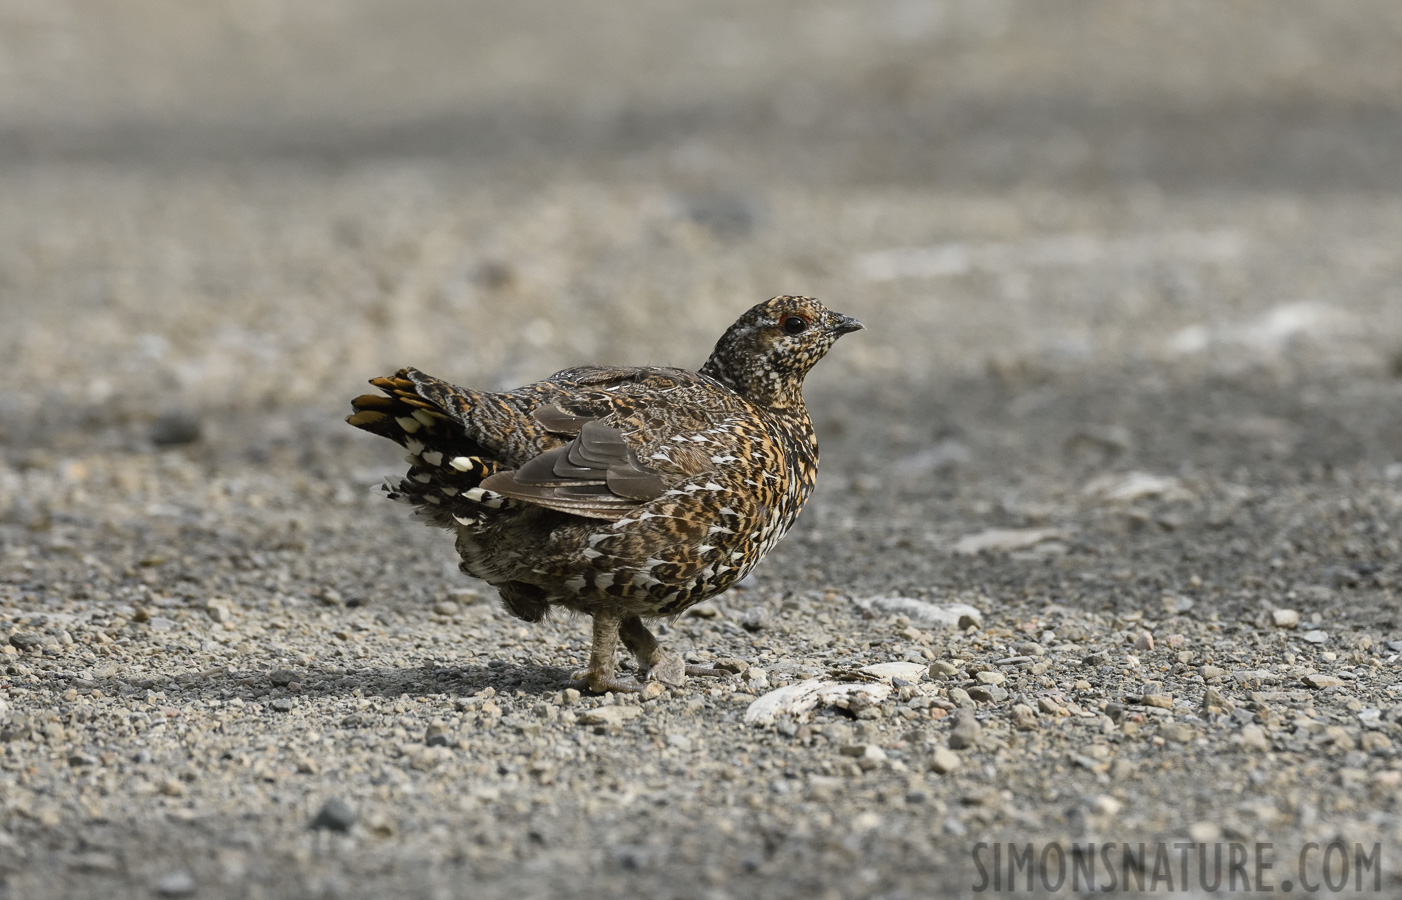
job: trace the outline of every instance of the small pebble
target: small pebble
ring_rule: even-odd
[[[641,708],[634,706],[624,706],[613,705],[599,707],[582,711],[579,715],[578,722],[585,725],[619,726],[624,722],[639,717],[642,712]]]
[[[1122,802],[1113,796],[1106,794],[1099,794],[1091,801],[1091,808],[1093,812],[1099,815],[1112,817],[1118,814],[1123,807]]]
[[[938,746],[933,751],[929,764],[930,770],[942,775],[957,771],[962,766],[962,761],[958,754],[948,747]]]
[[[1198,821],[1189,826],[1188,833],[1193,841],[1200,844],[1213,844],[1222,837],[1222,827],[1215,822],[1203,821]]]
[[[763,630],[768,624],[770,614],[768,608],[761,606],[754,606],[746,610],[742,615],[740,622],[741,627],[752,632]]]
[[[1229,700],[1215,687],[1209,687],[1205,690],[1202,705],[1203,709],[1210,711],[1215,709],[1230,713],[1234,708],[1234,704]]]
[[[329,798],[322,806],[316,815],[310,822],[308,827],[315,830],[327,830],[341,832],[347,832],[355,825],[357,817],[352,809],[340,798]]]
[[[1241,744],[1244,749],[1255,752],[1267,752],[1270,748],[1270,741],[1264,730],[1258,724],[1248,724],[1242,728],[1239,739]]]
[[[962,709],[955,713],[953,726],[948,742],[949,747],[955,749],[963,749],[975,746],[983,731],[983,727],[971,711]]]
[[[880,746],[873,744],[852,744],[839,747],[839,753],[843,756],[855,759],[859,768],[866,772],[879,767],[886,763],[888,756]]]
[[[1179,743],[1187,743],[1195,737],[1195,730],[1190,724],[1178,722],[1170,722],[1161,726],[1159,734],[1167,740]]]
[[[1382,753],[1390,751],[1393,745],[1390,736],[1382,732],[1369,730],[1363,734],[1361,740],[1361,749],[1368,753]]]
[[[936,660],[929,665],[928,672],[931,680],[947,680],[956,674],[958,670],[956,666],[949,662],[944,660]]]
[[[196,892],[196,884],[194,878],[186,871],[176,871],[163,876],[157,880],[153,886],[154,892],[161,897],[179,898],[193,896]]]

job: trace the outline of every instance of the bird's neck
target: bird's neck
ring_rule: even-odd
[[[747,366],[717,352],[711,356],[699,370],[700,374],[710,377],[724,384],[753,404],[775,411],[806,418],[807,413],[801,391],[801,381],[758,365]]]

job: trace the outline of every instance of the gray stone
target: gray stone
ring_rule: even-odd
[[[162,415],[152,422],[148,433],[152,444],[158,447],[168,447],[195,443],[201,439],[203,431],[200,419],[192,413],[181,411],[173,411]]]
[[[936,660],[930,664],[928,671],[929,677],[933,680],[947,680],[953,676],[958,672],[958,668],[950,662],[943,660]]]
[[[314,818],[310,822],[308,827],[315,830],[327,830],[339,832],[347,832],[353,827],[357,820],[355,813],[341,798],[329,798],[322,806]]]
[[[17,632],[10,635],[9,642],[15,648],[26,651],[38,650],[46,646],[55,645],[56,641],[46,635],[33,632]]]
[[[770,616],[768,608],[761,606],[752,606],[741,615],[740,626],[749,631],[754,632],[762,630],[767,626]]]
[[[1003,688],[996,685],[976,685],[967,689],[967,694],[971,699],[983,703],[1000,702],[1009,698],[1009,693]]]
[[[948,742],[949,747],[955,749],[963,749],[975,746],[983,732],[983,728],[972,711],[960,709],[952,715],[953,725]]]

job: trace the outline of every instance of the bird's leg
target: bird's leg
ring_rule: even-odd
[[[631,615],[622,619],[620,626],[620,636],[624,645],[637,659],[640,679],[646,681],[654,681],[671,686],[680,686],[685,680],[685,666],[681,658],[663,651],[654,636],[637,615]]]
[[[671,686],[679,686],[684,683],[685,676],[727,676],[731,673],[713,667],[686,665],[680,656],[667,653],[661,649],[655,637],[637,615],[622,618],[620,625],[620,636],[625,646],[637,658],[641,680],[654,681]]]
[[[639,692],[643,687],[636,682],[619,680],[616,673],[616,653],[619,640],[620,618],[616,615],[600,612],[593,614],[593,633],[589,667],[569,682],[568,686],[600,693],[609,691],[622,692]]]

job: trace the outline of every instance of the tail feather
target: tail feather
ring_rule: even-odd
[[[460,412],[474,402],[473,392],[457,389],[452,396],[458,414],[447,412],[439,403],[421,396],[413,376],[428,377],[407,368],[392,376],[373,379],[371,383],[385,393],[361,395],[352,401],[353,413],[347,417],[348,424],[394,441],[407,450],[408,473],[396,484],[388,481],[383,487],[390,498],[414,506],[420,515],[436,526],[448,528],[481,524],[503,505],[505,498],[478,487],[486,477],[512,467],[495,458],[466,429]]]

